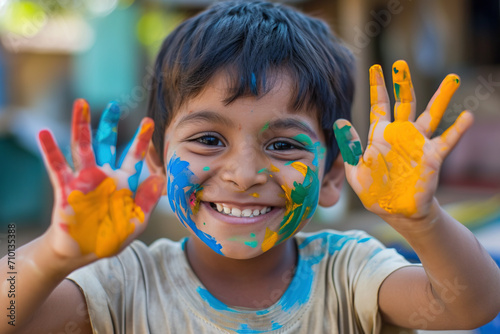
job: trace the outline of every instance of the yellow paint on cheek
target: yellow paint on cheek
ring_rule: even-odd
[[[273,247],[276,243],[278,239],[278,233],[271,230],[267,227],[266,226],[265,236],[261,246],[263,251],[264,252],[265,252]]]
[[[303,175],[303,177],[306,177],[308,167],[307,167],[304,163],[300,162],[295,161],[297,162],[292,162],[291,165],[293,167]]]
[[[377,204],[387,212],[395,214],[401,214],[409,216],[417,212],[416,202],[415,197],[417,193],[424,190],[417,187],[418,180],[425,180],[424,167],[422,164],[423,148],[425,141],[424,136],[408,121],[403,122],[397,121],[388,125],[384,132],[384,138],[391,146],[391,150],[384,156],[380,152],[377,158],[367,161],[365,167],[370,169],[372,179],[369,188],[364,190],[360,195],[360,198],[367,207]],[[359,180],[361,184],[367,184],[366,180]]]
[[[251,193],[250,196],[257,198],[260,196],[258,193]]]
[[[116,190],[116,185],[112,178],[106,178],[96,189],[85,194],[78,190],[72,191],[68,197],[68,202],[74,211],[74,215],[68,217],[68,232],[78,244],[83,255],[91,253],[95,253],[99,258],[113,255],[118,251],[125,240],[134,231],[135,227],[131,220],[136,217],[141,223],[144,221],[144,214],[140,207],[135,204],[132,197],[133,193],[128,189],[124,189]]]

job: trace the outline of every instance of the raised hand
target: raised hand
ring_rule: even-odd
[[[135,238],[144,230],[151,211],[161,195],[165,184],[164,178],[160,176],[151,176],[138,186],[138,182],[144,157],[154,129],[153,121],[147,117],[143,119],[131,143],[122,156],[120,163],[115,168],[116,152],[116,134],[120,113],[117,104],[111,103],[102,115],[96,136],[95,153],[92,144],[89,107],[85,99],[75,101],[73,112],[71,146],[74,170],[69,166],[49,130],[44,130],[39,133],[39,138],[45,163],[55,192],[55,199],[51,226],[47,233],[51,235],[52,244],[56,253],[65,258],[82,258],[85,263],[96,259],[115,255]]]
[[[395,97],[396,101],[394,111],[395,122],[391,122],[390,104],[381,68],[378,64],[370,67],[370,86],[371,104],[369,136],[366,150],[363,152],[358,134],[347,120],[338,120],[334,126],[335,133],[346,168],[346,178],[367,209],[381,216],[401,217],[416,219],[424,218],[429,215],[437,186],[439,170],[444,159],[473,121],[472,113],[466,111],[460,114],[456,121],[441,136],[430,138],[438,126],[450,100],[459,85],[459,77],[453,74],[448,75],[443,81],[429,103],[425,111],[415,121],[416,105],[409,69],[405,61],[396,61],[392,68]]]

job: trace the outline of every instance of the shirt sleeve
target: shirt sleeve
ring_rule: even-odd
[[[386,247],[376,239],[361,231],[361,235],[357,239],[356,247],[353,247],[349,258],[348,271],[352,285],[353,303],[354,311],[359,322],[365,333],[386,333],[389,331],[384,330],[378,303],[378,294],[380,287],[385,279],[392,273],[401,268],[409,266],[422,266],[419,264],[413,264],[409,262],[394,249]]]
[[[126,298],[133,296],[137,284],[140,284],[141,278],[139,274],[137,277],[130,277],[134,272],[134,267],[138,267],[136,252],[138,247],[135,243],[123,250],[119,255],[114,257],[101,259],[89,265],[79,269],[70,274],[67,278],[77,284],[82,291],[85,297],[92,327],[94,333],[124,333],[127,327],[127,322]],[[133,285],[129,283],[135,281]]]

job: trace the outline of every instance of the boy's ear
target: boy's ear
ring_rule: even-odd
[[[147,153],[145,159],[147,166],[151,174],[156,175],[160,175],[165,176],[165,168],[161,161],[161,159],[152,142],[150,142],[148,148]]]
[[[319,205],[324,207],[328,207],[332,206],[337,203],[340,197],[341,192],[345,177],[344,172],[344,162],[340,153],[339,153],[337,157],[329,171],[326,171],[322,181],[319,197]]]

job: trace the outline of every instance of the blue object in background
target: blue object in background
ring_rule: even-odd
[[[139,81],[138,76],[138,67],[141,63],[139,58],[140,54],[140,46],[136,37],[136,26],[139,15],[137,6],[131,6],[125,9],[118,9],[106,16],[92,19],[88,22],[94,31],[94,43],[88,51],[75,56],[74,67],[75,92],[77,97],[82,97],[96,105],[105,106],[109,101],[114,100],[126,103],[133,93],[133,89]]]

